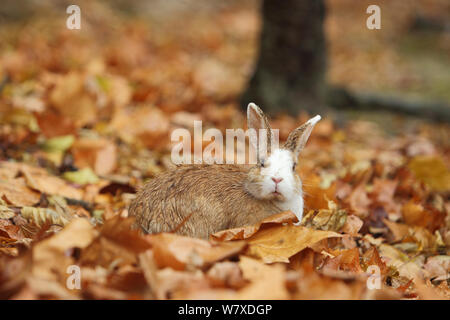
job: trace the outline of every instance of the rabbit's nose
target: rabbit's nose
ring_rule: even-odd
[[[284,178],[276,178],[272,177],[272,179],[275,183],[276,184],[280,183],[283,179]]]

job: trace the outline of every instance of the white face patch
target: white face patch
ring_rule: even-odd
[[[300,181],[296,181],[293,169],[294,162],[292,158],[292,154],[290,151],[283,149],[276,149],[269,157],[264,160],[264,167],[262,167],[260,171],[263,178],[262,187],[262,196],[264,197],[268,196],[276,191],[284,197],[284,201],[288,202],[296,197],[301,196],[301,185],[299,186]],[[278,184],[273,180],[279,180]]]

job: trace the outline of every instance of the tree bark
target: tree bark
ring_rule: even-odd
[[[303,109],[316,112],[324,105],[323,100],[326,89],[325,81],[326,63],[325,37],[323,28],[325,16],[325,7],[324,0],[264,0],[262,9],[263,23],[261,36],[259,57],[254,74],[246,91],[241,98],[241,104],[245,109],[249,102],[254,102],[263,107],[264,111],[272,114],[281,111],[285,111],[291,114],[296,114]]]

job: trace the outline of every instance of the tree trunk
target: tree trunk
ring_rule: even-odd
[[[253,76],[246,91],[241,98],[242,105],[245,109],[249,102],[254,102],[262,107],[264,111],[272,114],[281,111],[285,111],[291,114],[296,114],[303,109],[317,112],[323,105],[323,99],[326,87],[325,82],[326,61],[325,38],[323,27],[325,15],[325,7],[324,0],[264,0],[262,9],[263,21],[263,26],[261,35],[259,59]]]

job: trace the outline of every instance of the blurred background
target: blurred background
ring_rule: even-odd
[[[450,2],[443,0],[391,1],[375,1],[381,10],[381,30],[368,30],[366,8],[374,1],[329,0],[323,1],[283,1],[282,5],[272,0],[225,1],[179,0],[127,1],[123,0],[97,1],[76,1],[81,10],[81,30],[71,30],[66,27],[68,1],[6,0],[0,5],[0,134],[3,158],[23,159],[23,152],[48,139],[64,136],[108,137],[111,150],[119,146],[119,156],[105,162],[100,173],[109,173],[116,169],[130,175],[130,157],[150,159],[137,167],[139,172],[155,171],[161,164],[160,158],[170,150],[170,132],[177,127],[192,129],[194,120],[204,120],[204,127],[237,128],[245,127],[245,109],[248,102],[254,101],[274,119],[273,127],[280,128],[280,138],[284,141],[290,131],[311,115],[321,113],[326,118],[317,130],[325,135],[355,119],[370,120],[389,133],[419,132],[418,125],[425,120],[445,122],[428,131],[446,149],[450,117]],[[81,151],[74,154],[77,167],[95,163],[94,159],[86,160]],[[50,162],[60,166],[64,159],[59,156],[50,156]]]
[[[317,94],[325,96],[324,105],[340,109],[385,109],[400,110],[410,113],[429,113],[436,118],[448,117],[448,110],[440,110],[450,103],[450,3],[444,0],[390,1],[361,1],[339,0],[309,1],[284,1],[282,6],[275,1],[234,1],[178,0],[126,1],[122,0],[100,1],[75,1],[81,7],[82,27],[80,31],[65,29],[65,21],[69,15],[64,12],[71,1],[5,0],[0,7],[1,39],[1,72],[14,82],[34,79],[43,75],[41,71],[62,74],[79,69],[97,75],[108,73],[126,78],[133,88],[131,102],[154,104],[167,111],[186,110],[194,111],[209,103],[221,104],[234,103],[243,95],[242,104],[252,99],[274,113],[288,110],[292,115],[304,109],[311,111],[318,107]],[[366,8],[373,3],[379,5],[381,10],[381,30],[366,29]],[[266,90],[260,73],[268,73],[268,86],[272,90]],[[349,89],[343,92],[335,88]]]

